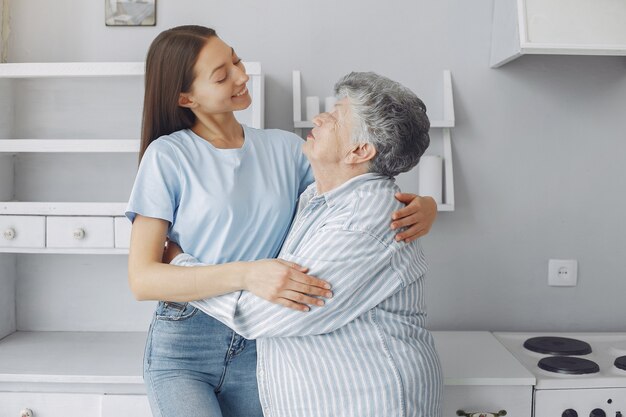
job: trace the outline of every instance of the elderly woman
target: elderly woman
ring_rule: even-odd
[[[279,417],[348,416],[360,417],[403,416],[436,417],[441,414],[440,402],[442,386],[440,366],[431,335],[424,328],[424,277],[427,267],[419,241],[409,243],[397,242],[384,219],[401,205],[391,197],[399,190],[393,177],[414,167],[429,144],[429,122],[424,104],[415,94],[398,83],[373,73],[350,73],[334,86],[339,99],[333,112],[318,115],[302,149],[313,167],[315,182],[301,196],[299,211],[280,253],[282,259],[309,267],[309,274],[325,278],[332,286],[334,294],[323,306],[313,306],[307,313],[281,307],[247,292],[240,292],[191,303],[245,337],[257,340],[258,357],[257,378],[265,416]],[[200,265],[191,255],[179,254],[173,262],[180,265]]]

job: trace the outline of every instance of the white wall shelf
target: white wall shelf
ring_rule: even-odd
[[[138,139],[121,140],[119,139],[0,139],[0,153],[96,153],[100,152],[109,153],[138,153],[140,144]]]
[[[87,77],[131,76],[143,76],[144,72],[144,62],[64,62],[62,63],[7,63],[0,65],[0,78],[12,78],[16,79],[27,78],[64,78]]]
[[[8,202],[0,202],[0,215],[40,215],[87,216],[124,216],[127,203],[123,202],[106,202],[102,203],[96,202],[21,202],[6,201]]]
[[[490,64],[492,68],[497,68],[525,54],[550,55],[595,55],[622,56],[626,55],[626,2],[610,0],[496,0],[494,6],[492,33],[492,44]]]
[[[439,120],[431,120],[431,129],[442,129],[443,158],[444,162],[444,202],[438,205],[438,211],[454,211],[454,191],[453,168],[452,150],[450,129],[455,126],[455,121],[454,104],[451,73],[449,70],[443,70],[443,86],[442,90],[443,98],[443,118]],[[309,129],[313,128],[313,122],[302,120],[302,101],[301,72],[295,69],[292,73],[293,118],[294,128],[296,134],[303,137],[303,129]]]
[[[126,255],[130,252],[127,248],[105,248],[101,249],[95,248],[86,249],[80,248],[69,248],[65,249],[61,248],[12,248],[0,247],[0,253],[25,254],[54,254],[77,255]]]
[[[21,100],[37,99],[37,94],[22,98],[20,88],[30,88],[28,84],[0,84],[3,89],[7,87],[8,94],[2,96],[3,106],[10,110],[3,116],[0,131],[0,155],[4,179],[0,183],[0,193],[7,200],[17,192],[14,188],[17,174],[7,165],[21,163],[23,159],[11,159],[11,155],[32,154],[99,154],[139,153],[140,139],[122,139],[94,137],[71,138],[74,134],[70,125],[64,124],[64,120],[57,116],[64,113],[73,114],[82,109],[73,107],[56,107],[56,97],[66,91],[71,92],[72,84],[62,84],[51,89],[50,96],[41,101],[47,105],[42,112],[38,112],[34,121],[37,126],[34,137],[25,136],[31,131],[29,119],[24,117],[18,118],[25,127],[12,126],[23,107]],[[38,79],[35,89],[46,94],[47,80],[84,78],[107,79],[114,77],[144,77],[144,62],[57,62],[53,63],[16,63],[0,64],[0,80],[23,80]],[[123,216],[126,203],[90,202],[0,201],[0,215],[84,216]],[[264,124],[264,76],[259,62],[245,62],[246,71],[251,79],[248,85],[253,100],[250,108],[235,115],[240,121],[252,127],[262,128]],[[97,112],[88,116],[94,120],[82,126],[82,131],[98,133],[98,124],[115,115],[102,115]],[[46,137],[49,125],[54,125],[55,137]],[[24,249],[14,248],[14,253],[26,253]],[[0,247],[0,252],[11,252],[12,248],[4,248]],[[20,105],[14,105],[11,99],[19,99]],[[15,134],[14,130],[28,132],[25,134]],[[104,90],[100,87],[95,94],[99,94]],[[82,88],[84,84],[78,84],[75,88]],[[75,253],[85,253],[82,249]],[[64,250],[57,253],[72,252]]]

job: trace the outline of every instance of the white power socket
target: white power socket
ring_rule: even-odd
[[[577,286],[577,260],[549,259],[549,265],[548,282],[549,286]]]

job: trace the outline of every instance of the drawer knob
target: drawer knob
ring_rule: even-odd
[[[32,410],[26,408],[22,410],[20,416],[23,417],[32,417],[34,416],[34,412],[33,414]]]
[[[501,410],[495,413],[491,412],[467,412],[463,410],[457,410],[457,413],[456,411],[457,416],[474,417],[496,417],[503,416],[507,415],[507,414],[506,410]]]
[[[84,229],[83,228],[79,228],[75,230],[74,229],[73,235],[74,239],[78,240],[82,240],[84,239],[86,234]]]
[[[4,231],[3,235],[6,240],[12,240],[16,237],[16,233],[14,229],[13,228],[9,228]]]

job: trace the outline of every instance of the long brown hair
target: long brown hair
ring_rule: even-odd
[[[179,107],[178,102],[180,93],[189,91],[195,76],[194,67],[200,52],[210,38],[217,35],[215,30],[200,26],[189,25],[172,28],[161,33],[154,39],[149,49],[146,60],[145,77],[145,87],[142,126],[139,161],[150,143],[159,137],[183,129],[192,127],[196,119],[192,111],[187,108]]]

